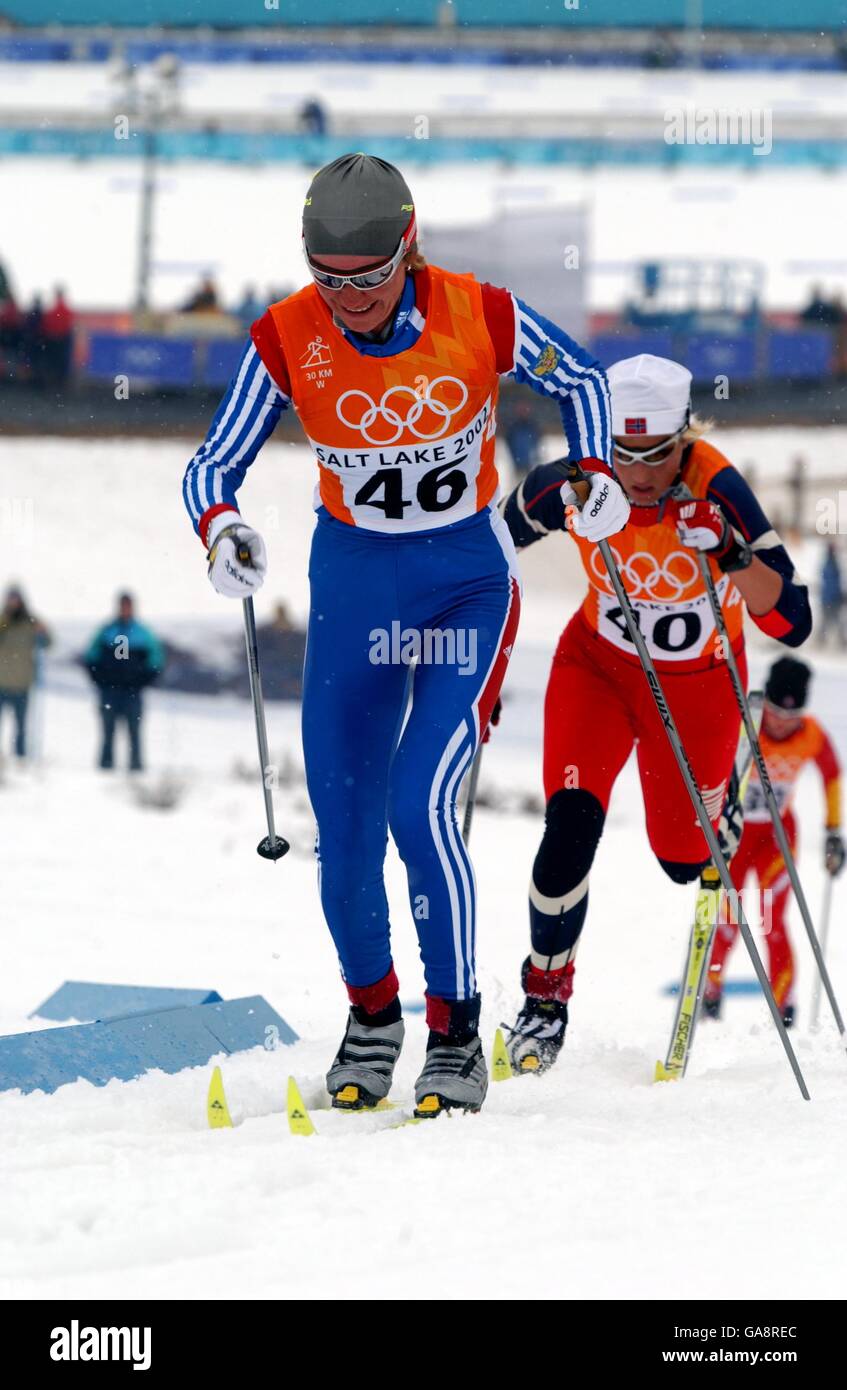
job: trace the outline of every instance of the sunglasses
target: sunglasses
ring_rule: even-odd
[[[304,254],[311,276],[316,283],[331,290],[341,290],[346,284],[359,291],[373,290],[385,284],[394,274],[407,252],[406,238],[403,237],[390,260],[372,270],[355,274],[343,275],[328,272],[317,267],[312,262],[304,245]]]
[[[803,717],[805,713],[805,707],[787,708],[775,704],[766,698],[764,701],[764,708],[771,716],[781,720],[789,721],[794,719]]]
[[[642,463],[649,467],[657,467],[667,460],[684,434],[688,425],[688,421],[674,434],[670,436],[659,444],[643,450],[625,448],[618,440],[613,441],[614,455],[617,461],[627,466],[637,463]]]

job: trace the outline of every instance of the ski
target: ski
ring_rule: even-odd
[[[721,884],[719,874],[712,864],[702,871],[695,908],[694,924],[690,935],[687,956],[671,1039],[665,1062],[656,1061],[654,1080],[661,1081],[681,1079],[685,1073],[690,1055],[721,898]]]
[[[375,1106],[352,1108],[332,1107],[349,1115],[394,1113],[396,1117],[388,1124],[380,1127],[380,1131],[397,1129],[429,1122],[443,1114],[450,1116],[453,1109],[462,1109],[444,1104],[437,1095],[430,1095],[414,1106],[405,1107],[388,1100],[382,1100]],[[294,1077],[289,1077],[287,1110],[289,1127],[294,1135],[313,1135],[317,1133],[308,1110],[304,1103]]]
[[[445,1113],[449,1117],[453,1109],[463,1109],[443,1104],[437,1095],[426,1096],[419,1105],[402,1106],[385,1098],[372,1106],[357,1105],[358,1095],[345,1094],[345,1105],[320,1107],[347,1116],[392,1114],[396,1118],[379,1129],[396,1129],[428,1122]],[[311,1137],[319,1134],[294,1076],[288,1076],[286,1096],[286,1116],[290,1133],[299,1137]],[[210,1129],[234,1128],[227,1101],[220,1067],[216,1066],[213,1071],[207,1092],[207,1122]],[[344,1092],[355,1092],[356,1087],[347,1087]]]
[[[656,1061],[654,1081],[669,1081],[683,1078],[689,1061],[698,1017],[721,903],[722,887],[717,869],[711,863],[701,874],[692,928],[671,1038],[665,1062]],[[752,765],[752,749],[746,728],[742,726],[733,769],[738,783],[738,798],[742,807]],[[760,692],[752,692],[750,699],[760,722],[763,697]]]

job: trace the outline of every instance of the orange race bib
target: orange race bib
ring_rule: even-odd
[[[429,302],[423,330],[414,346],[395,356],[380,357],[360,354],[335,325],[330,312],[313,285],[270,307],[289,369],[293,402],[319,466],[317,501],[339,520],[367,529],[391,533],[431,530],[467,518],[488,505],[496,496],[498,483],[494,457],[498,380],[494,350],[484,319],[481,288],[473,278],[429,267]]]
[[[721,657],[718,632],[700,572],[697,553],[681,544],[672,520],[662,520],[648,526],[637,525],[638,510],[634,508],[627,526],[609,542],[649,652],[657,664],[671,664],[678,670],[686,663],[690,669],[709,666]],[[590,586],[581,611],[598,636],[635,660],[637,655],[598,547],[573,533]],[[711,446],[698,441],[690,448],[681,476],[695,497],[704,497],[711,478],[728,464],[726,459]],[[743,606],[740,594],[728,574],[724,576],[715,562],[709,562],[732,645],[735,649],[743,636]]]
[[[798,776],[807,762],[818,757],[824,744],[824,736],[820,724],[811,716],[805,714],[802,724],[784,740],[773,740],[764,729],[760,732],[760,745],[780,815],[784,815],[789,808]],[[752,767],[745,797],[744,814],[746,821],[762,823],[768,821],[770,816],[755,762]]]

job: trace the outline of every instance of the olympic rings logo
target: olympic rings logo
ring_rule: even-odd
[[[699,567],[695,559],[689,552],[678,550],[669,554],[663,562],[649,552],[634,552],[626,561],[622,560],[618,552],[612,548],[612,552],[629,596],[634,599],[642,598],[657,601],[677,601],[700,577]],[[614,592],[597,547],[592,547],[590,564],[593,577],[610,593]]]
[[[406,385],[395,385],[385,391],[377,405],[364,390],[352,389],[343,392],[336,404],[336,412],[340,421],[349,428],[358,430],[368,443],[375,446],[392,445],[398,442],[406,429],[420,440],[435,440],[444,434],[452,418],[467,402],[469,393],[466,384],[454,377],[445,375],[428,382],[424,393]],[[453,405],[435,397],[434,392],[442,383],[449,383],[459,388],[462,397]],[[359,420],[348,419],[342,408],[345,402],[356,397],[360,398],[366,405]],[[378,418],[394,431],[388,438],[373,438],[370,430]],[[440,422],[432,433],[418,427],[418,422],[427,410]],[[389,404],[392,398],[411,397],[403,415],[400,409]]]

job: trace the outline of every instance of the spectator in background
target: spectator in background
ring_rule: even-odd
[[[844,589],[840,561],[835,543],[829,542],[826,547],[825,556],[821,572],[821,618],[818,638],[820,645],[825,645],[829,631],[834,630],[837,646],[843,650],[847,644],[844,627]]]
[[[788,524],[789,531],[799,536],[803,533],[807,482],[806,478],[807,464],[803,456],[797,455],[792,461],[789,475],[787,481],[787,488],[790,499],[790,518]]]
[[[29,697],[37,676],[37,653],[51,643],[51,637],[45,625],[30,613],[21,590],[16,586],[10,586],[6,594],[3,608],[0,614],[0,715],[5,705],[10,706],[15,722],[15,735],[14,752],[22,760],[27,754],[26,720]]]
[[[831,302],[837,316],[834,335],[835,347],[834,374],[840,378],[847,376],[847,309],[844,304],[843,296],[839,293],[834,296]]]
[[[837,326],[842,320],[844,311],[836,299],[828,300],[824,298],[821,287],[816,285],[811,289],[809,302],[799,315],[801,320],[809,325],[831,327]]]
[[[756,465],[752,460],[747,460],[741,467],[741,473],[745,481],[752,491],[756,491],[758,482],[758,475]]]
[[[117,615],[95,633],[84,659],[94,683],[99,689],[103,738],[99,766],[110,771],[114,765],[114,736],[118,722],[126,723],[130,747],[130,771],[142,771],[141,732],[143,689],[157,678],[164,666],[164,652],[158,638],[135,618],[133,597],[127,593],[119,594]]]
[[[302,695],[302,676],[305,653],[306,635],[304,630],[298,629],[285,602],[279,599],[274,605],[269,620],[259,625],[257,631],[261,655],[262,673],[266,694],[270,699],[300,699]]]
[[[650,40],[644,55],[644,66],[649,69],[665,69],[677,66],[680,62],[680,56],[675,45],[675,37],[671,31],[655,29],[651,32]]]
[[[35,295],[23,321],[21,339],[21,349],[25,367],[33,384],[39,387],[45,383],[45,345],[43,319],[43,307],[40,295]]]
[[[262,303],[258,297],[255,286],[249,285],[244,289],[241,301],[234,312],[243,327],[248,330],[254,321],[262,315],[267,307],[267,303]]]
[[[42,326],[45,343],[45,363],[46,375],[51,384],[62,385],[66,383],[70,375],[72,359],[74,317],[65,297],[65,293],[63,287],[56,287],[53,304],[44,312]]]
[[[219,309],[219,300],[217,290],[211,276],[207,276],[202,280],[200,285],[181,308],[181,312],[187,313],[215,311]]]
[[[284,600],[277,600],[273,607],[269,621],[259,625],[257,631],[259,635],[266,634],[270,636],[277,634],[298,631],[297,627],[292,618],[288,606]]]
[[[541,433],[534,416],[531,403],[522,401],[517,404],[513,415],[505,429],[505,435],[517,473],[522,476],[540,462],[540,447]]]
[[[326,110],[320,101],[314,97],[308,99],[298,111],[298,123],[301,134],[321,136],[326,134],[328,125]]]
[[[18,363],[21,352],[23,325],[23,316],[10,292],[5,299],[0,295],[0,374],[12,375],[12,366]]]

